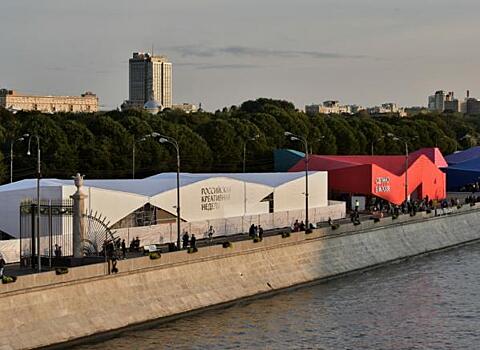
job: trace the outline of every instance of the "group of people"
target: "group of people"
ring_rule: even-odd
[[[465,198],[465,203],[468,204],[473,204],[479,202],[480,202],[480,196],[476,196],[472,193],[473,194]]]
[[[189,235],[188,231],[185,231],[183,235],[182,236],[182,249],[186,249],[189,247],[195,249],[196,247],[196,239],[195,234]]]
[[[292,227],[293,232],[301,232],[306,230],[306,226],[303,220],[299,222],[298,219],[294,221],[293,228]]]
[[[472,194],[478,192],[480,192],[480,184],[477,180],[477,182],[470,183],[466,185],[461,188],[460,187],[460,192],[472,192]]]
[[[264,230],[263,229],[260,224],[259,226],[252,224],[251,225],[249,228],[249,237],[253,239],[254,238],[259,237],[257,238],[263,239]]]
[[[140,247],[140,240],[138,236],[135,238],[133,238],[130,244],[129,249],[131,252],[135,251],[139,251]]]
[[[473,192],[472,195],[465,197],[464,203],[458,198],[443,199],[442,201],[432,200],[428,195],[421,199],[409,200],[404,201],[401,205],[396,205],[384,200],[378,200],[370,206],[372,214],[381,214],[378,216],[383,217],[383,214],[387,214],[393,216],[397,216],[401,214],[410,214],[411,216],[415,216],[417,212],[430,211],[438,209],[444,209],[461,206],[463,204],[470,204],[480,202],[480,196],[475,196]],[[358,210],[354,210],[350,217],[355,216]]]
[[[306,225],[302,219],[299,223],[298,218],[294,223],[292,229],[293,232],[299,232],[306,231],[307,228]],[[311,230],[315,229],[316,227],[316,225],[311,222],[308,225],[308,229]]]

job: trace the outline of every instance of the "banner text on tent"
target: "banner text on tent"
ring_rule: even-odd
[[[223,186],[215,186],[213,187],[205,187],[201,188],[201,211],[209,211],[216,210],[220,209],[222,202],[231,200],[231,187]]]

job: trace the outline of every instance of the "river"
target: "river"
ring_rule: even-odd
[[[411,260],[379,269],[247,302],[242,302],[228,308],[207,311],[197,315],[158,325],[150,329],[125,331],[115,338],[102,342],[77,346],[73,349],[160,349],[164,348],[187,349],[408,349],[480,349],[480,245],[476,244]]]

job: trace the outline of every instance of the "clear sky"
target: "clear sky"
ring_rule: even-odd
[[[454,90],[461,98],[469,88],[474,96],[480,97],[480,48],[478,44],[480,1],[473,0],[185,0],[0,0],[0,86],[25,92],[43,94],[79,94],[89,89],[98,94],[104,109],[118,107],[128,96],[128,59],[133,51],[150,51],[153,44],[155,53],[167,55],[173,63],[173,103],[201,102],[208,111],[259,97],[282,98],[293,102],[300,108],[309,103],[338,99],[347,104],[374,105],[389,101],[405,105],[426,105],[427,95],[437,89]]]

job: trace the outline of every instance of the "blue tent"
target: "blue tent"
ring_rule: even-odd
[[[445,157],[449,166],[443,169],[447,175],[447,191],[457,191],[469,184],[480,182],[480,145],[466,150],[457,152]]]

